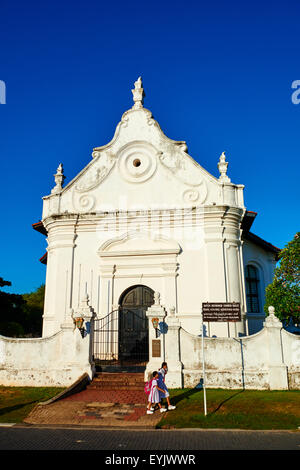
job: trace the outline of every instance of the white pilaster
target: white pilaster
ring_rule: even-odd
[[[283,361],[283,354],[281,336],[282,324],[275,314],[275,310],[273,306],[268,307],[269,314],[266,318],[264,324],[267,334],[268,350],[269,356],[268,360],[269,364],[269,385],[271,390],[288,390],[288,371],[286,366]]]

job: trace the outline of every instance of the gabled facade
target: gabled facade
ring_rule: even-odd
[[[162,131],[149,110],[143,107],[143,89],[140,77],[132,90],[134,103],[131,109],[124,113],[110,143],[93,149],[91,162],[63,188],[64,176],[61,164],[55,176],[56,185],[48,196],[43,197],[42,221],[33,227],[48,234],[47,260],[42,256],[41,261],[47,263],[45,304],[43,322],[43,336],[52,335],[75,316],[84,295],[88,293],[90,303],[98,318],[102,318],[121,307],[126,295],[132,290],[132,298],[136,298],[134,307],[145,311],[144,305],[139,305],[137,286],[146,287],[150,293],[159,292],[161,304],[167,312],[173,311],[180,320],[182,328],[195,335],[200,334],[201,302],[240,302],[242,312],[241,321],[237,323],[210,323],[206,325],[207,335],[221,337],[246,335],[261,328],[263,319],[263,297],[265,287],[272,279],[278,249],[257,239],[249,233],[251,213],[246,211],[243,196],[243,185],[232,183],[227,174],[227,162],[223,152],[218,163],[220,176],[216,178],[199,165],[187,152],[186,142],[170,140]],[[246,289],[256,284],[250,280],[246,281],[246,275],[256,273],[248,265],[258,269],[259,300],[257,304]],[[247,302],[254,311],[247,314]]]

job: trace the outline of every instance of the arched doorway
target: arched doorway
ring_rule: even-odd
[[[148,322],[146,315],[146,310],[154,303],[154,294],[153,290],[146,286],[142,285],[135,285],[124,291],[119,300],[119,352],[120,360],[124,363],[135,365],[145,365],[149,358],[149,352],[148,343],[149,339]]]
[[[98,370],[112,371],[120,369],[120,367],[132,370],[139,370],[145,366],[149,359],[149,341],[148,320],[146,316],[146,312],[149,306],[153,305],[154,301],[154,291],[147,286],[139,285],[135,285],[125,290],[119,300],[119,308],[100,318],[94,321],[93,348],[93,359]]]

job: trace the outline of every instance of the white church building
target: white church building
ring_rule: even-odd
[[[228,175],[224,151],[218,161],[219,176],[215,177],[209,173],[187,153],[186,142],[172,140],[165,135],[149,110],[143,107],[143,89],[140,77],[135,83],[132,108],[124,113],[110,143],[93,149],[92,158],[83,170],[63,188],[63,169],[60,165],[55,176],[56,185],[48,196],[43,197],[42,221],[33,227],[47,234],[48,249],[42,260],[47,263],[45,306],[43,320],[43,337],[58,331],[72,310],[76,311],[84,294],[88,293],[90,303],[99,318],[126,304],[142,310],[152,304],[154,291],[159,292],[161,303],[167,311],[174,308],[183,328],[194,334],[198,334],[202,302],[239,302],[241,306],[241,321],[234,324],[214,323],[207,325],[207,336],[240,336],[255,332],[262,328],[264,317],[263,309],[265,288],[272,280],[278,249],[250,232],[256,213],[245,210],[243,194],[244,185],[232,183]],[[137,286],[145,286],[142,292]]]
[[[144,91],[140,77],[134,84],[132,107],[123,114],[110,143],[93,149],[92,158],[77,176],[65,185],[63,167],[60,163],[55,176],[55,185],[49,195],[43,197],[42,219],[32,227],[47,236],[47,252],[40,260],[46,264],[46,283],[42,339],[12,342],[0,336],[0,364],[1,349],[18,348],[19,366],[17,383],[26,382],[24,368],[30,369],[38,385],[46,383],[56,384],[69,383],[85,371],[92,377],[96,366],[102,369],[120,365],[144,367],[145,376],[160,366],[162,360],[167,360],[169,368],[169,386],[195,386],[199,381],[201,366],[200,329],[203,303],[237,303],[240,307],[239,321],[205,322],[204,328],[208,386],[264,388],[300,387],[300,358],[293,356],[293,343],[299,352],[299,338],[285,331],[272,309],[267,319],[263,311],[265,288],[272,280],[279,249],[249,231],[257,214],[246,209],[243,194],[244,185],[232,183],[227,173],[228,163],[224,151],[216,161],[216,176],[210,174],[189,155],[185,141],[174,141],[165,135],[150,111],[143,106]],[[27,365],[39,356],[40,365]],[[5,374],[5,384],[16,376]],[[17,366],[7,364],[8,371]]]

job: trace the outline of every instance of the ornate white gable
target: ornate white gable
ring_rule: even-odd
[[[56,185],[50,196],[44,197],[43,219],[51,214],[66,213],[83,213],[124,210],[189,207],[199,205],[226,204],[243,207],[243,186],[232,184],[226,174],[228,164],[223,153],[220,158],[219,167],[221,175],[219,180],[210,174],[188,155],[186,143],[182,141],[175,141],[164,135],[158,123],[154,120],[150,111],[143,107],[143,90],[140,77],[135,83],[133,91],[134,106],[124,113],[111,142],[103,146],[95,148],[92,153],[93,160],[71,181],[63,189],[60,180],[57,184],[58,173],[62,179],[62,166],[56,175]]]

